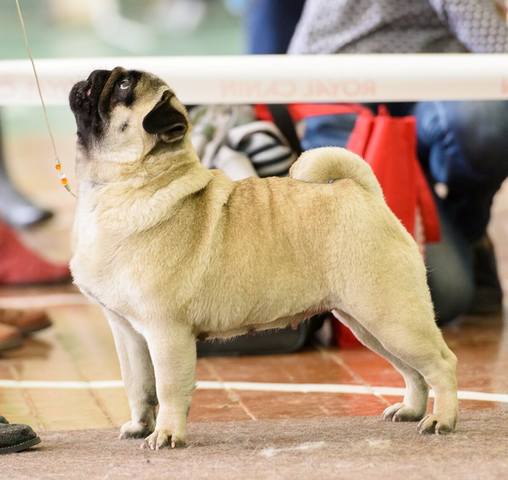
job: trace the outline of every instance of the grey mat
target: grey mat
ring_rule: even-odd
[[[96,430],[43,433],[41,446],[20,454],[4,455],[0,457],[0,478],[12,480],[25,479],[177,479],[292,479],[384,479],[388,480],[431,479],[508,479],[508,411],[497,409],[483,412],[468,412],[463,415],[458,432],[450,436],[417,436],[414,424],[386,423],[375,417],[330,418],[298,420],[214,423],[196,423],[190,425],[189,446],[184,449],[150,452],[139,448],[140,440],[121,441],[116,439],[117,432],[112,430]]]

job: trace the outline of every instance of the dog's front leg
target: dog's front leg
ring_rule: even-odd
[[[143,447],[154,450],[167,446],[175,447],[185,445],[187,415],[189,410],[192,392],[194,388],[196,361],[196,339],[189,327],[175,322],[168,324],[164,322],[158,322],[157,327],[147,333],[147,341],[154,367],[155,374],[157,395],[159,402],[159,410],[157,415],[155,431],[145,439]]]
[[[126,319],[104,308],[105,315],[108,319],[114,338],[120,363],[121,371],[128,399],[131,415],[131,420],[122,425],[120,432],[120,438],[142,438],[154,431],[155,423],[155,408],[157,404],[153,366],[145,339],[130,324]]]

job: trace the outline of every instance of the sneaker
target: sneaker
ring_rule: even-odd
[[[24,245],[13,230],[0,221],[0,285],[18,286],[27,285],[46,285],[70,281],[70,272],[67,265],[63,265],[55,264],[46,260]]]
[[[0,323],[0,352],[21,346],[23,342],[22,334],[19,329],[12,326],[6,325]]]
[[[16,328],[20,331],[22,335],[27,335],[43,329],[48,328],[52,324],[49,318],[45,312],[37,310],[4,310],[0,309],[0,325],[5,325]]]

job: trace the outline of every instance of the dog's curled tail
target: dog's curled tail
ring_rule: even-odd
[[[359,156],[352,152],[346,149],[337,147],[325,147],[308,150],[302,153],[298,159],[292,166],[289,173],[290,177],[297,180],[313,183],[331,183],[336,180],[346,179],[350,179],[354,181],[366,190],[374,194],[382,196],[382,190],[369,164]]]

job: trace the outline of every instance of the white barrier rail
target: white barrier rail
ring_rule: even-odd
[[[35,60],[47,104],[66,105],[68,92],[74,83],[85,78],[94,69],[110,69],[119,65],[129,69],[147,70],[164,78],[186,104],[237,103],[336,102],[484,99],[508,99],[508,54],[428,54],[384,55],[333,55],[303,56],[281,55],[247,56],[143,57],[63,59]],[[0,105],[34,105],[39,103],[29,62],[24,60],[0,60]]]

